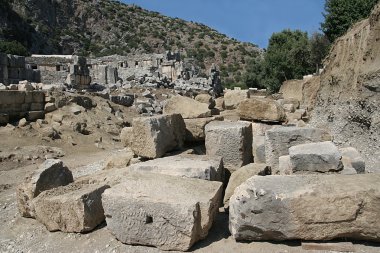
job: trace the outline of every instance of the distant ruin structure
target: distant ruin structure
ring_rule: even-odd
[[[40,73],[38,70],[31,68],[33,67],[25,62],[25,57],[21,56],[9,55],[2,53],[0,53],[0,83],[7,85],[13,84],[17,84],[23,80],[27,80],[35,82],[40,82]]]

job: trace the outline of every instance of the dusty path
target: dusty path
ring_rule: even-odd
[[[43,225],[32,219],[23,218],[19,215],[17,210],[15,189],[25,176],[32,172],[42,160],[28,160],[24,162],[0,162],[0,252],[29,252],[33,253],[42,252],[68,253],[83,252],[134,252],[139,253],[162,252],[155,248],[124,245],[116,240],[107,229],[105,222],[92,232],[87,234],[70,234],[59,232],[49,233]],[[27,134],[14,130],[10,132],[2,129],[0,131],[0,150],[4,152],[28,145],[51,145],[62,149],[67,154],[62,159],[75,174],[84,173],[88,170],[96,170],[107,157],[121,146],[116,145],[112,148],[102,149],[97,148],[91,140],[77,140],[79,144],[73,147],[63,142],[55,142],[47,143],[42,141],[31,132]],[[228,229],[228,215],[221,213],[206,240],[197,243],[190,251],[197,252],[227,252],[268,253],[315,252],[319,251],[303,251],[299,241],[286,244],[282,243],[257,242],[249,243],[237,243],[230,236]],[[356,252],[371,253],[380,253],[380,244],[359,243],[355,245]]]

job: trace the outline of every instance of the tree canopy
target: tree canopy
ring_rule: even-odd
[[[369,16],[372,9],[378,2],[378,0],[326,0],[325,7],[325,14],[324,12],[325,21],[321,25],[322,30],[331,42],[335,41],[339,37],[343,35],[354,23]]]
[[[0,41],[0,52],[3,53],[16,55],[25,56],[29,56],[29,52],[27,50],[20,42],[14,41]]]
[[[269,45],[263,57],[252,59],[248,64],[248,69],[243,78],[244,81],[248,87],[255,87],[259,88],[264,87],[268,89],[272,92],[277,92],[283,82],[290,79],[298,79],[303,77],[304,75],[312,73],[321,66],[321,63],[328,51],[329,43],[323,34],[315,33],[309,38],[307,33],[299,30],[293,31],[288,29],[272,35],[269,41]]]

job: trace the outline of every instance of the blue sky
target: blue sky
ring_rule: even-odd
[[[199,22],[209,26],[229,36],[237,39],[241,41],[251,42],[258,45],[263,48],[267,46],[268,40],[272,34],[287,28],[294,29],[299,29],[311,33],[319,30],[320,24],[323,20],[322,14],[325,0],[122,0],[123,2],[131,4],[133,3],[149,10],[156,11],[168,16],[181,18],[190,21]]]

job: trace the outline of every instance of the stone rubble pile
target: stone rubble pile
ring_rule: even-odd
[[[106,220],[108,231],[125,244],[154,246],[162,250],[174,250],[187,251],[198,241],[206,237],[220,209],[224,208],[229,214],[229,229],[234,239],[246,241],[265,240],[281,241],[286,240],[326,240],[347,238],[365,240],[380,241],[380,228],[378,224],[380,191],[378,185],[378,175],[366,174],[365,163],[359,152],[353,147],[338,148],[327,130],[306,126],[307,116],[300,108],[300,103],[294,99],[283,100],[264,96],[256,91],[235,90],[226,92],[224,97],[216,99],[205,93],[192,98],[172,93],[162,104],[162,115],[135,117],[131,125],[121,130],[120,139],[125,149],[109,157],[103,168],[74,179],[69,169],[59,160],[48,160],[18,188],[17,195],[20,213],[23,217],[33,217],[46,226],[47,230],[81,233],[90,231]],[[128,106],[154,98],[155,93],[147,89],[139,97],[109,96],[110,101]],[[83,96],[75,99],[77,103],[69,108],[80,115],[86,108],[94,107],[93,102]],[[54,114],[55,122],[62,122],[64,117]],[[80,125],[78,129],[86,130],[86,125]]]

